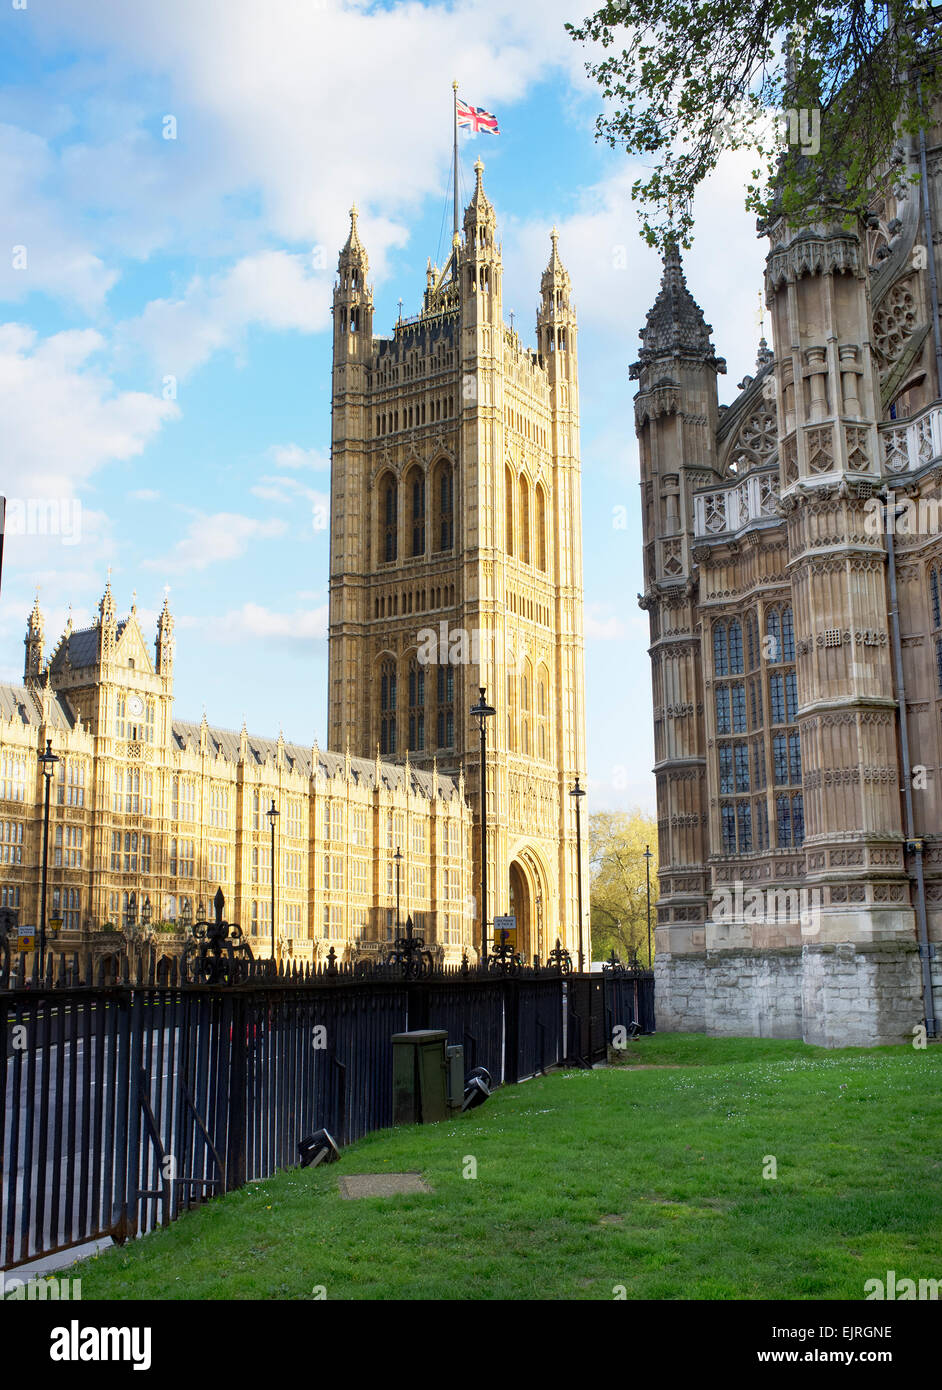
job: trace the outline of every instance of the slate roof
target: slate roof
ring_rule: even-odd
[[[317,775],[329,778],[344,774],[345,755],[320,749],[314,750],[290,743],[284,743],[284,756],[289,769],[308,777],[312,775],[312,751],[317,756]],[[240,756],[240,733],[207,726],[207,747],[235,764]],[[179,750],[199,751],[201,724],[194,722],[174,720],[171,738]],[[260,766],[277,756],[278,740],[247,734],[247,756]],[[376,785],[376,760],[350,757],[351,776],[371,789]],[[390,789],[402,789],[406,786],[406,765],[380,762],[380,777],[383,785]],[[431,799],[433,779],[431,772],[411,766],[408,770],[412,790]],[[447,800],[457,792],[457,782],[451,777],[439,774],[439,797]]]
[[[28,686],[0,684],[0,718],[5,722],[12,720],[24,726],[39,727],[43,721],[39,697]],[[49,710],[50,714],[49,723],[50,727],[69,732],[75,725],[76,721],[66,697],[50,690]]]
[[[99,630],[96,625],[86,629],[74,630],[58,647],[50,663],[50,669],[55,670],[64,665],[66,654],[73,668],[83,668],[96,665],[98,661]]]

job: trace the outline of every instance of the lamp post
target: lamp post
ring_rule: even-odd
[[[541,963],[543,956],[543,928],[542,915],[543,901],[541,893],[538,888],[535,899],[535,904],[537,920],[537,954]]]
[[[276,823],[279,813],[276,808],[274,798],[272,798],[270,810],[266,813],[269,820],[271,832],[271,961],[275,961],[275,831]]]
[[[652,965],[651,934],[651,915],[650,892],[650,863],[652,856],[649,845],[646,845],[645,853],[646,865],[647,903],[647,930],[648,940],[649,970]]]
[[[184,898],[182,904],[180,911],[180,921],[185,935],[188,934],[192,925],[192,910],[189,898]]]
[[[398,938],[400,931],[400,870],[402,859],[401,848],[397,846],[396,852],[393,857],[395,865],[396,910],[396,937]]]
[[[59,762],[59,758],[52,752],[51,739],[47,739],[45,751],[38,756],[45,780],[44,793],[44,806],[40,917],[40,958],[39,965],[40,981],[43,977],[45,965],[47,883],[48,857],[48,838],[51,782],[55,765]]]
[[[585,790],[581,787],[578,774],[574,786],[570,789],[569,794],[575,800],[577,847],[577,880],[579,927],[579,964],[580,974],[584,971],[583,924],[582,881],[581,852],[581,799],[586,795]]]
[[[486,692],[484,687],[479,687],[479,702],[471,708],[470,714],[479,720],[480,742],[480,782],[481,854],[481,961],[484,965],[487,960],[487,826],[486,801],[486,721],[496,713],[495,708],[487,704],[485,697]]]

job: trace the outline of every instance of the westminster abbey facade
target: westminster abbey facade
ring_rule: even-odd
[[[134,611],[119,619],[109,583],[92,626],[66,629],[48,654],[38,600],[27,624],[24,684],[0,687],[0,906],[15,909],[22,924],[38,922],[44,778],[37,758],[48,740],[58,759],[51,794],[48,912],[69,939],[142,921],[177,923],[206,915],[218,886],[257,955],[303,960],[376,958],[409,915],[443,964],[475,959],[481,940],[480,738],[470,712],[482,686],[495,713],[487,728],[488,915],[515,913],[521,954],[545,958],[559,936],[575,955],[583,903],[585,956],[589,959],[588,892],[579,893],[573,783],[585,769],[581,536],[576,319],[555,233],[542,283],[535,352],[502,322],[501,251],[479,164],[472,199],[444,270],[429,268],[422,310],[387,338],[374,336],[368,266],[355,215],[340,259],[334,301],[328,751],[176,719],[173,706],[174,621],[165,602],[151,649]],[[274,865],[268,811],[277,809]]]
[[[660,292],[640,334],[634,419],[640,445],[645,589],[639,600],[650,621],[660,865],[656,968],[660,1027],[790,1037],[829,1045],[912,1040],[922,1026],[931,1034],[942,1005],[942,348],[936,286],[942,267],[942,138],[936,131],[922,148],[912,140],[893,188],[856,232],[834,225],[794,232],[782,218],[770,224],[765,281],[774,352],[762,340],[756,368],[729,406],[718,405],[717,376],[726,370],[673,251],[666,256]],[[923,158],[929,173],[925,194],[906,177]]]

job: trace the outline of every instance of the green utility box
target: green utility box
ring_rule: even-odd
[[[393,1124],[429,1123],[444,1119],[448,1116],[445,1049],[448,1033],[443,1030],[418,1030],[396,1034],[392,1037],[393,1051]]]

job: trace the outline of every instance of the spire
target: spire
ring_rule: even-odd
[[[23,642],[26,648],[25,669],[25,679],[37,678],[42,674],[43,664],[44,620],[39,603],[39,591],[37,587],[34,604],[28,619],[27,631]]]
[[[476,179],[475,189],[465,212],[464,223],[466,238],[469,246],[477,245],[479,248],[488,243],[479,236],[475,238],[474,229],[484,225],[492,231],[496,228],[496,215],[494,209],[483,188],[484,163],[478,158],[474,167]]]
[[[100,619],[102,624],[115,622],[116,611],[115,603],[111,588],[110,579],[110,568],[109,566],[108,577],[104,593],[99,605],[99,611]]]
[[[646,327],[638,332],[643,344],[639,356],[642,365],[654,358],[683,354],[696,356],[708,361],[719,362],[709,336],[713,327],[705,323],[702,311],[687,288],[678,245],[674,241],[667,246],[660,290],[653,306],[648,312]]]
[[[541,277],[541,296],[545,302],[551,302],[557,307],[568,307],[568,298],[571,291],[570,277],[560,258],[558,244],[559,234],[555,224],[551,231],[551,251],[548,264]],[[556,295],[556,291],[561,291],[561,296]]]
[[[169,587],[165,585],[164,596],[164,603],[158,618],[155,648],[155,669],[158,674],[168,675],[172,667],[174,644],[173,638],[174,628],[174,620],[169,608]]]
[[[351,225],[347,240],[343,248],[342,254],[360,255],[365,256],[365,251],[359,238],[357,222],[358,216],[358,210],[355,202],[349,212]]]

